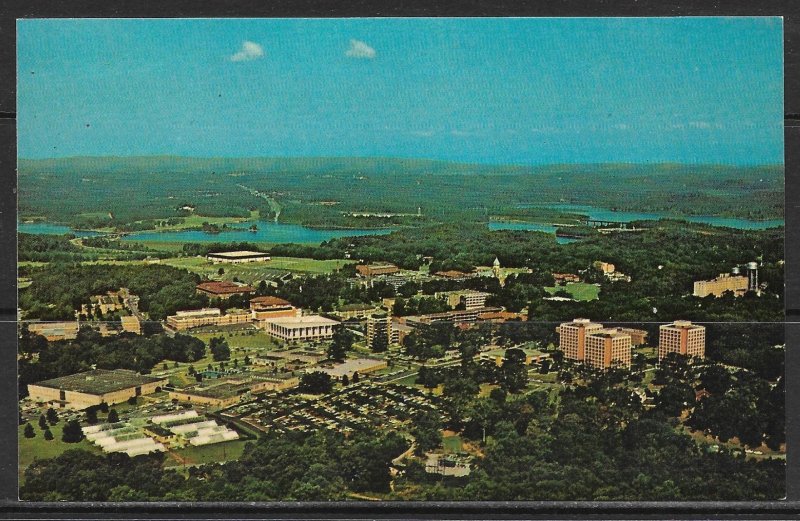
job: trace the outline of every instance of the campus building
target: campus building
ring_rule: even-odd
[[[297,341],[312,340],[330,338],[333,336],[334,328],[339,322],[316,315],[306,315],[302,316],[277,318],[266,319],[261,322],[265,328],[267,333],[274,337],[287,341]]]
[[[234,264],[256,262],[265,262],[270,261],[270,254],[261,252],[247,251],[232,251],[228,252],[223,252],[209,253],[206,258],[214,264],[221,263],[229,263]]]
[[[56,378],[28,385],[28,391],[31,400],[44,403],[57,408],[84,409],[94,405],[105,403],[110,405],[127,401],[129,398],[153,393],[168,383],[168,378],[158,378],[139,375],[133,371],[120,369],[112,370],[97,369],[89,371]]]
[[[632,348],[631,337],[619,328],[611,328],[609,329],[601,329],[593,331],[586,335],[585,340],[585,363],[598,369],[606,369],[616,366],[620,366],[630,368],[632,357]]]
[[[120,318],[121,322],[121,326],[123,331],[133,333],[138,335],[142,333],[140,320],[135,316],[131,315],[129,316],[123,316]]]
[[[438,292],[433,295],[437,298],[445,298],[449,306],[453,308],[460,306],[467,310],[485,307],[486,299],[492,294],[473,290],[464,290],[460,291],[456,291]]]
[[[76,321],[68,322],[31,322],[27,324],[29,332],[44,336],[48,341],[71,340],[76,339],[79,329],[79,323]]]
[[[713,295],[718,298],[728,291],[732,292],[736,296],[742,296],[748,289],[748,276],[724,273],[713,279],[707,280],[695,281],[693,295],[697,297],[705,297],[709,295]]]
[[[227,314],[223,314],[219,308],[205,308],[197,310],[178,311],[175,315],[167,316],[167,326],[176,331],[183,331],[197,327],[208,326],[224,326],[250,323],[252,319],[251,313],[243,310],[238,310],[230,309]]]
[[[396,265],[389,263],[382,263],[380,264],[368,264],[370,265],[360,264],[356,265],[356,271],[357,275],[365,278],[369,278],[380,275],[390,275],[399,272],[400,270]]]
[[[300,381],[298,377],[286,374],[270,377],[259,376],[240,378],[233,378],[222,381],[217,381],[208,384],[203,383],[190,387],[169,392],[169,398],[180,402],[219,408],[228,407],[240,402],[243,396],[271,391],[276,391],[288,389],[298,386]]]
[[[366,326],[366,341],[368,346],[373,346],[377,339],[383,337],[386,341],[386,345],[392,344],[392,322],[391,313],[384,311],[370,315],[367,319]]]
[[[248,295],[255,292],[255,289],[247,285],[234,283],[227,281],[209,281],[197,284],[196,289],[197,293],[206,295],[213,298],[228,298],[234,295]]]
[[[563,351],[565,358],[570,360],[581,361],[585,360],[586,336],[591,333],[603,329],[603,325],[596,323],[592,323],[589,319],[577,318],[571,322],[563,323],[558,327],[559,339],[559,349]]]
[[[291,317],[295,317],[301,315],[301,310],[295,307],[289,302],[280,298],[272,296],[253,297],[249,303],[252,319],[258,322],[272,318]]]
[[[342,363],[310,368],[306,369],[306,372],[323,372],[329,374],[332,378],[339,379],[346,375],[351,379],[355,373],[361,375],[379,370],[388,367],[387,361],[383,360],[366,358],[358,358],[356,359],[349,359]]]
[[[705,352],[705,327],[682,320],[677,320],[673,323],[659,326],[659,336],[658,357],[659,361],[666,357],[670,353],[674,352],[691,357],[695,357],[704,358]]]

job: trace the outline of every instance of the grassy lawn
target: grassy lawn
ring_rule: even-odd
[[[578,301],[588,301],[598,299],[600,290],[596,285],[581,282],[571,283],[571,282],[566,284],[566,286],[547,287],[543,288],[552,295],[560,290],[564,290],[571,295],[572,298]]]
[[[98,454],[103,453],[100,449],[86,440],[85,439],[78,443],[65,443],[61,441],[63,427],[65,422],[62,419],[58,424],[49,427],[55,439],[49,441],[44,439],[44,434],[40,429],[37,422],[30,422],[34,427],[36,434],[34,438],[29,439],[24,437],[24,425],[18,427],[19,452],[19,475],[21,481],[24,474],[24,470],[37,459],[43,459],[54,458],[66,451],[72,449],[83,449]]]
[[[462,451],[462,441],[459,435],[454,435],[452,436],[445,436],[442,441],[445,453],[456,453]]]
[[[344,260],[318,260],[307,258],[283,257],[273,257],[269,262],[264,262],[241,264],[212,264],[204,258],[191,257],[177,258],[163,259],[160,263],[190,271],[209,278],[220,278],[218,272],[221,267],[224,271],[222,279],[231,280],[235,277],[247,283],[252,283],[263,280],[276,271],[286,271],[313,274],[324,274],[331,273],[352,262]]]
[[[236,440],[217,444],[201,446],[188,446],[182,449],[177,449],[172,451],[185,461],[187,465],[213,463],[234,460],[240,458],[242,454],[247,441],[243,440]],[[167,459],[166,466],[181,466],[178,462],[173,459]]]

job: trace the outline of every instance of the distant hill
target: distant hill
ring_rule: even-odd
[[[248,217],[250,210],[259,210],[263,217],[274,215],[274,208],[280,208],[280,220],[319,226],[378,226],[382,223],[347,218],[345,212],[393,212],[410,215],[420,208],[428,221],[484,221],[492,216],[525,216],[520,206],[535,203],[572,203],[621,210],[666,212],[672,215],[715,215],[761,219],[784,216],[784,170],[782,165],[743,167],[720,165],[648,164],[595,164],[534,166],[469,164],[419,159],[314,157],[310,158],[195,158],[171,156],[144,157],[81,157],[33,160],[19,159],[19,216],[90,226],[117,226],[135,221],[170,218],[180,215],[178,208],[186,203],[195,207],[197,215]]]

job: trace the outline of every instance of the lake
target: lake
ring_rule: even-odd
[[[784,226],[784,219],[775,219],[759,221],[746,219],[715,216],[679,216],[671,215],[665,212],[639,212],[617,211],[594,207],[589,205],[536,203],[519,205],[519,207],[540,207],[587,215],[590,220],[624,222],[629,222],[643,220],[657,220],[666,218],[683,220],[691,222],[738,229],[755,230]]]
[[[228,229],[219,233],[209,233],[199,230],[187,230],[158,232],[152,231],[130,233],[122,240],[136,242],[142,241],[163,242],[194,242],[198,243],[221,242],[253,242],[316,244],[336,238],[365,235],[383,235],[393,232],[392,228],[380,229],[321,229],[311,228],[300,225],[267,221],[249,221],[235,224],[235,229]],[[256,232],[250,232],[247,228],[254,224],[259,228]]]
[[[503,221],[490,221],[488,224],[489,229],[493,231],[500,230],[512,230],[533,231],[537,231],[551,234],[555,234],[556,230],[555,226],[547,224],[521,222]],[[556,237],[556,242],[560,244],[566,244],[578,241],[580,239],[568,237]]]
[[[73,234],[79,237],[90,237],[104,234],[101,232],[86,230],[76,230],[68,226],[42,222],[30,222],[26,223],[18,223],[18,232],[33,234],[45,234],[56,235]]]

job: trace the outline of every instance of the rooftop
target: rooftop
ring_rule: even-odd
[[[317,315],[303,315],[305,316],[293,317],[282,317],[266,319],[265,322],[279,325],[287,327],[297,327],[330,326],[337,325],[339,322]]]
[[[139,375],[133,371],[121,369],[111,370],[97,369],[89,371],[56,378],[40,382],[34,385],[51,388],[98,395],[156,382],[162,381],[165,379]]]
[[[218,294],[227,294],[251,292],[255,291],[252,287],[245,285],[241,285],[227,281],[209,281],[197,284],[196,288],[203,291]]]
[[[216,252],[210,253],[209,252],[208,256],[212,257],[233,258],[231,259],[240,258],[268,256],[271,254],[267,253],[254,251],[241,250],[243,251]]]
[[[255,305],[266,306],[289,306],[292,304],[288,301],[278,297],[270,296],[261,296],[250,299],[251,306],[255,304]]]

